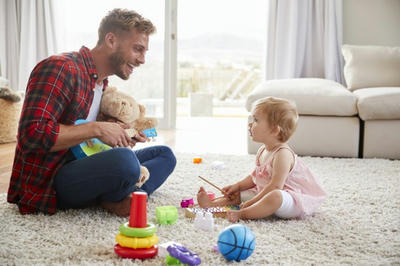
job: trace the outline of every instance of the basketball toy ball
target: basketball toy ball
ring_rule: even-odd
[[[247,227],[243,225],[239,224],[235,224],[225,228],[219,235],[218,240],[218,248],[221,254],[229,261],[233,260],[238,261],[247,259],[251,255],[255,247],[255,237],[253,232]]]

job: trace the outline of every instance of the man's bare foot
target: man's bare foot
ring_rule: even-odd
[[[204,188],[205,187],[200,187],[200,188],[197,194],[197,201],[200,207],[203,208],[207,208],[212,207],[212,200],[208,197],[207,193]]]
[[[130,195],[118,202],[103,202],[101,203],[101,207],[102,207],[108,211],[122,217],[126,217],[130,215],[131,200],[131,196]]]
[[[227,219],[231,222],[237,222],[241,217],[241,210],[227,210]]]

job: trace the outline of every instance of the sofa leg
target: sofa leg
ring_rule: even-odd
[[[363,158],[364,141],[364,124],[365,124],[363,120],[360,119],[360,126],[359,131],[360,129],[359,138],[359,152],[358,156],[359,158]]]

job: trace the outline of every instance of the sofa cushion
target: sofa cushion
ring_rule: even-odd
[[[343,45],[342,52],[345,60],[344,75],[348,89],[353,90],[370,87],[395,87],[400,86],[400,47],[368,46],[347,45]]]
[[[369,88],[359,89],[353,92],[358,98],[357,104],[359,115],[362,120],[371,120],[394,119],[400,119],[400,87],[378,87],[374,88]]]
[[[300,78],[298,79],[290,79],[272,80],[266,81],[257,86],[247,97],[246,106],[247,110],[251,111],[253,103],[259,99],[269,96],[284,98],[292,100],[296,103],[297,109],[299,114],[304,115],[335,116],[352,116],[357,114],[357,110],[356,103],[357,97],[340,84],[331,80],[312,78]]]

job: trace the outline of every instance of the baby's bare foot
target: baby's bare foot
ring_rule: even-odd
[[[227,219],[231,222],[237,222],[241,217],[241,211],[239,210],[227,210]]]
[[[200,188],[197,194],[197,201],[200,207],[203,208],[208,208],[212,206],[212,202],[208,196],[207,193],[203,187],[200,187]]]

